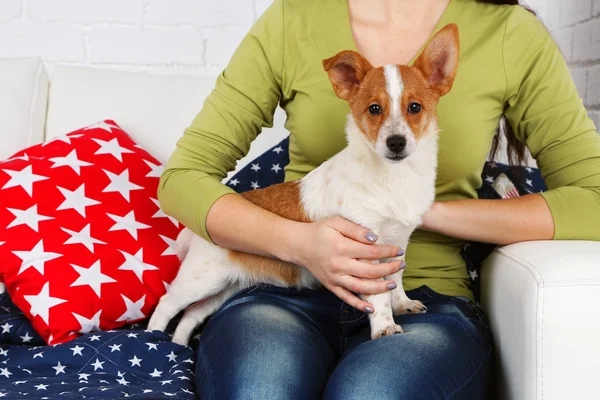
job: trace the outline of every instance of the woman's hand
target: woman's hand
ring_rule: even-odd
[[[294,235],[295,241],[289,261],[305,267],[326,287],[349,305],[366,312],[374,312],[373,305],[357,297],[354,293],[367,294],[381,293],[394,289],[398,283],[388,280],[376,280],[390,275],[405,267],[405,263],[401,260],[388,263],[376,264],[360,260],[377,260],[381,258],[390,258],[402,255],[404,251],[397,246],[380,245],[374,244],[378,237],[368,230],[341,217],[334,217],[307,224],[303,224],[298,227],[299,231]]]

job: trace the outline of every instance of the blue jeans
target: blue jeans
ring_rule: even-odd
[[[486,398],[491,376],[492,340],[485,318],[478,308],[466,300],[437,293],[425,286],[407,293],[411,299],[420,300],[429,308],[426,314],[397,316],[396,321],[406,332],[402,334],[371,340],[368,316],[344,303],[327,290],[299,290],[263,285],[247,289],[231,297],[207,323],[200,338],[196,371],[196,390],[199,399],[221,400],[236,399],[251,400],[342,399],[379,400],[394,399],[413,400],[460,399],[477,400]]]

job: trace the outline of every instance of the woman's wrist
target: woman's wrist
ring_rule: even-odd
[[[440,227],[440,221],[443,221],[443,213],[445,208],[443,202],[434,202],[430,209],[426,212],[422,218],[422,223],[420,229],[427,231],[434,232],[438,232]]]
[[[277,218],[276,221],[272,227],[273,237],[277,239],[270,241],[268,250],[274,257],[283,261],[289,262],[297,265],[300,261],[299,257],[301,244],[303,243],[304,231],[308,224],[283,218]]]

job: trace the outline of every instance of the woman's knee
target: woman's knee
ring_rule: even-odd
[[[328,372],[334,361],[333,349],[306,318],[295,310],[268,300],[253,298],[243,298],[235,301],[219,312],[210,320],[200,338],[196,377],[198,392],[202,394],[201,398],[214,399],[243,398],[254,399],[298,399],[319,397],[318,392],[323,390]]]

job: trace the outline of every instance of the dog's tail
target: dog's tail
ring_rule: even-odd
[[[187,254],[192,238],[194,237],[194,232],[187,228],[184,228],[179,234],[176,240],[175,245],[175,250],[178,258],[182,262]]]

